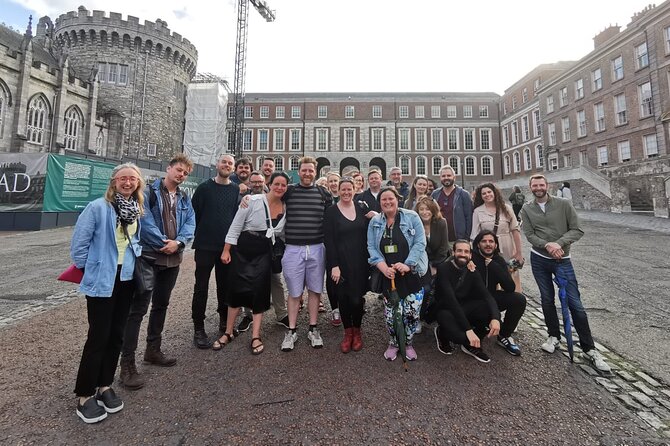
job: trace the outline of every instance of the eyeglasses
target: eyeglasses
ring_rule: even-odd
[[[264,181],[263,180],[260,180],[256,181],[250,181],[251,184],[264,184]]]
[[[122,177],[118,177],[114,178],[115,181],[119,181],[123,183],[127,182],[136,183],[139,181],[139,178],[134,176],[120,176]]]

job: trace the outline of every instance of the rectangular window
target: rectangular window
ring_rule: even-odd
[[[658,156],[658,149],[656,136],[657,135],[653,134],[643,136],[643,141],[644,151],[645,157],[650,158]]]
[[[300,151],[301,149],[301,130],[299,129],[290,129],[290,150],[293,151]]]
[[[519,142],[518,124],[517,121],[513,121],[511,125],[512,139],[512,146],[516,146]]]
[[[608,165],[608,150],[607,146],[602,146],[597,148],[597,155],[598,165],[600,166],[604,166]]]
[[[328,116],[328,109],[326,105],[319,105],[317,111],[317,117],[320,118],[327,118]]]
[[[301,107],[299,106],[292,106],[291,109],[291,117],[295,119],[299,119],[301,116]]]
[[[405,128],[403,128],[398,130],[399,144],[399,150],[402,151],[409,151],[410,149],[410,130]]]
[[[464,106],[463,107],[463,117],[466,118],[471,118],[473,117],[473,113],[472,106],[470,105],[466,105]]]
[[[108,82],[114,84],[116,84],[117,80],[117,75],[118,65],[116,64],[108,64],[109,71],[108,72]]]
[[[264,119],[268,119],[269,117],[269,107],[267,106],[261,106],[260,109],[260,118]]]
[[[572,159],[571,154],[567,154],[563,156],[564,167],[572,167]]]
[[[229,119],[233,119],[235,114],[235,108],[233,105],[229,105],[228,108],[228,117]]]
[[[594,104],[594,112],[595,132],[605,131],[605,120],[604,107],[601,101],[600,103]]]
[[[559,103],[560,107],[565,107],[568,103],[568,90],[567,86],[562,88],[561,87],[559,94]]]
[[[127,85],[128,79],[128,65],[119,65],[119,79],[118,84],[121,85]]]
[[[415,129],[415,138],[416,150],[419,151],[425,151],[426,149],[426,129]]]
[[[601,89],[603,87],[602,78],[602,72],[600,68],[598,68],[591,72],[592,87],[592,91],[594,92]]]
[[[566,142],[570,141],[571,137],[570,126],[569,117],[564,117],[561,119],[562,133],[562,142]]]
[[[409,118],[409,107],[407,106],[399,106],[399,117],[402,118]]]
[[[538,137],[542,135],[542,126],[540,118],[540,113],[539,109],[535,109],[537,110],[533,110],[533,117],[534,133],[534,137]]]
[[[666,27],[668,28],[665,28],[663,33],[664,39],[665,52],[666,54],[670,54],[670,27]]]
[[[441,113],[440,106],[438,105],[435,105],[431,106],[431,118],[439,118],[441,117]]]
[[[243,146],[242,150],[245,151],[252,151],[252,149],[253,133],[251,129],[246,129],[244,130],[243,139]]]
[[[284,119],[285,117],[285,107],[283,106],[276,106],[275,113],[276,120],[277,119]]]
[[[586,136],[587,132],[586,121],[585,111],[580,109],[577,113],[578,133],[578,137],[582,137]]]
[[[538,145],[537,147],[536,145],[536,163],[538,168],[543,168],[544,166],[544,151],[542,147],[543,146]]]
[[[432,129],[431,132],[431,149],[434,151],[443,151],[442,129]]]
[[[345,118],[354,118],[355,116],[355,109],[353,105],[348,105],[350,106],[345,106]]]
[[[245,106],[244,111],[244,118],[247,119],[253,118],[253,110],[252,106]]]
[[[380,105],[374,105],[373,108],[372,113],[372,117],[375,118],[382,118],[382,106]]]
[[[344,139],[345,137],[344,146],[344,150],[347,151],[355,151],[356,147],[356,129],[350,128],[345,128],[344,131]]]
[[[528,95],[527,88],[523,88],[522,93],[522,103],[526,103],[528,99]]]
[[[530,137],[529,125],[528,116],[526,115],[522,117],[522,141],[528,141]]]
[[[509,147],[509,133],[508,128],[507,126],[503,126],[503,148],[506,149]]]
[[[646,68],[649,64],[649,60],[647,46],[646,42],[643,43],[635,47],[635,53],[636,69]]]
[[[620,162],[625,162],[630,161],[631,157],[630,145],[628,140],[624,141],[621,141],[617,143],[618,152],[619,154],[619,158]]]
[[[482,118],[488,118],[489,116],[489,110],[487,105],[483,105],[479,106],[479,117]]]
[[[575,98],[576,100],[580,99],[584,97],[584,86],[583,79],[581,78],[575,81]]]
[[[554,110],[554,100],[553,95],[549,95],[546,99],[546,105],[547,113],[552,113]]]
[[[474,141],[474,129],[464,129],[464,149],[467,150],[475,150]]]
[[[627,116],[626,99],[624,94],[619,94],[614,97],[614,104],[616,116],[616,124],[618,125],[627,124]]]
[[[324,128],[317,128],[316,131],[316,151],[328,151],[328,129]]]
[[[516,96],[512,96],[512,110],[515,110],[517,105],[517,101]]]
[[[106,83],[107,81],[107,65],[108,64],[100,62],[98,66],[98,79],[100,83]]]
[[[447,118],[456,118],[457,116],[457,110],[456,106],[452,105],[448,105],[450,106],[447,106]]]
[[[483,150],[491,150],[490,140],[491,130],[489,129],[480,129],[480,149]]]
[[[459,146],[458,129],[456,129],[450,128],[452,129],[448,129],[448,150],[452,150],[455,151],[459,150]]]
[[[273,146],[273,151],[284,151],[284,129],[275,129],[274,132]]]
[[[384,140],[383,142],[384,128],[372,128],[372,137],[371,150],[376,151],[384,151]]]
[[[535,79],[534,82],[534,93],[538,91],[540,87],[541,82],[540,79]]]
[[[415,118],[424,118],[424,106],[420,105],[422,106],[415,106]]]
[[[525,149],[523,154],[524,158],[524,170],[530,170],[532,167],[532,161],[531,156],[530,149]]]
[[[640,111],[640,118],[644,118],[652,115],[653,113],[652,91],[650,82],[647,82],[638,86],[639,95]]]
[[[555,146],[556,144],[556,136],[555,123],[549,123],[548,126],[548,135],[549,141],[548,139],[549,146]]]
[[[618,56],[618,57],[614,59],[611,61],[612,69],[612,77],[613,81],[621,80],[624,76],[623,60],[622,56]]]
[[[268,151],[269,147],[268,143],[269,141],[269,131],[264,129],[260,129],[262,130],[258,130],[258,150],[261,151]]]

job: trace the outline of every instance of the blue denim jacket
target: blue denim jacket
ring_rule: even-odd
[[[409,254],[404,263],[421,276],[426,274],[428,266],[428,260],[426,250],[426,240],[423,225],[417,213],[413,211],[399,208],[398,211],[401,215],[400,222],[400,228],[408,243],[410,250]],[[371,220],[368,227],[367,238],[368,251],[370,256],[368,261],[371,266],[375,266],[379,263],[385,260],[383,254],[379,248],[386,224],[386,217],[383,212],[380,213]]]
[[[114,287],[118,263],[118,252],[116,242],[116,213],[112,205],[103,198],[99,198],[89,203],[79,217],[75,226],[71,243],[71,257],[76,267],[84,270],[84,275],[79,290],[86,295],[94,297],[110,297]],[[139,236],[141,225],[138,219],[138,232],[131,237],[135,251],[134,256],[129,245],[125,253],[120,276],[120,281],[128,281],[133,279],[135,255],[140,256],[142,248],[139,243]]]
[[[144,192],[145,198],[144,204],[145,208],[145,213],[142,218],[141,241],[142,246],[158,251],[166,245],[162,242],[167,238],[163,229],[162,215],[163,201],[160,194],[161,179],[157,179],[150,185],[148,185]],[[195,213],[191,201],[184,191],[180,190],[178,197],[176,212],[176,220],[177,233],[176,240],[182,242],[186,245],[191,242],[194,236],[195,226]],[[150,206],[150,194],[155,194],[156,204],[152,209]]]

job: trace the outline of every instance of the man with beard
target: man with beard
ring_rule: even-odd
[[[355,196],[354,199],[357,205],[359,201],[364,202],[369,210],[377,213],[381,212],[381,206],[378,199],[381,188],[382,178],[380,170],[372,167],[368,173],[368,182],[369,188]],[[375,215],[369,214],[371,215],[366,215],[367,218],[371,218]]]
[[[235,162],[235,171],[230,177],[230,181],[239,186],[241,195],[245,195],[249,193],[250,187],[249,183],[251,170],[251,160],[248,158],[241,158]]]
[[[314,184],[317,162],[313,157],[302,157],[299,164],[300,183],[289,188],[283,198],[286,208],[285,240],[286,246],[282,261],[282,268],[288,291],[288,307],[289,329],[285,336],[280,349],[285,352],[292,351],[298,337],[296,326],[301,297],[306,286],[308,294],[309,330],[307,335],[313,348],[323,348],[323,341],[317,327],[319,303],[324,282],[325,266],[325,256],[323,222],[325,211],[332,203],[332,198],[328,192]]]
[[[402,169],[399,167],[392,167],[389,174],[390,179],[387,183],[387,186],[391,186],[395,187],[398,192],[402,197],[403,203],[406,201],[409,194],[409,186],[406,182],[402,181]]]
[[[237,210],[240,198],[238,185],[231,182],[230,178],[234,168],[234,159],[232,155],[224,154],[219,159],[216,166],[217,172],[216,176],[200,184],[194,193],[192,202],[196,217],[195,239],[192,246],[195,251],[194,258],[196,266],[195,273],[195,282],[192,303],[192,317],[194,325],[194,345],[202,349],[211,347],[204,325],[210,275],[214,267],[215,271],[219,319],[219,338],[225,333],[228,309],[226,302],[226,281],[231,264],[225,265],[221,260],[221,256],[225,243],[225,238]]]
[[[271,176],[274,172],[275,168],[275,164],[274,159],[269,157],[265,157],[263,160],[263,165],[262,163],[261,171],[265,179],[266,186],[267,185],[269,185],[270,178]]]
[[[471,258],[471,249],[469,240],[457,240],[453,246],[454,255],[437,267],[435,299],[436,303],[433,315],[438,324],[434,331],[439,351],[445,354],[451,354],[453,350],[452,342],[461,345],[461,350],[481,362],[488,363],[491,358],[481,349],[481,339],[487,336],[491,337],[498,336],[500,329],[500,314],[497,304],[485,286],[480,274],[472,268],[467,268]]]
[[[447,220],[448,239],[451,243],[458,239],[469,239],[472,227],[473,204],[470,194],[460,187],[455,184],[455,171],[451,166],[447,165],[440,168],[440,178],[442,186],[432,192],[432,198],[437,202],[443,217]]]
[[[488,290],[495,300],[500,311],[505,311],[505,318],[502,322],[500,332],[497,338],[497,343],[512,355],[519,356],[521,352],[519,347],[511,336],[515,330],[526,308],[526,299],[524,295],[515,292],[515,284],[504,258],[500,254],[497,237],[492,230],[483,230],[474,238],[472,259]]]
[[[134,390],[144,387],[144,379],[136,371],[135,356],[141,324],[151,301],[151,308],[147,328],[147,343],[144,359],[147,363],[165,367],[175,366],[177,359],[165,356],[161,350],[162,334],[172,290],[175,286],[183,256],[184,246],[193,239],[195,224],[195,213],[188,195],[178,187],[188,178],[194,163],[183,154],[178,154],[170,161],[164,178],[156,180],[144,190],[146,207],[145,212],[141,219],[141,230],[140,243],[142,247],[142,259],[152,264],[154,271],[154,290],[134,294],[124,334],[121,357],[120,381],[127,389]]]
[[[535,199],[523,205],[521,212],[523,231],[531,245],[531,263],[532,271],[540,292],[542,308],[549,336],[541,348],[548,353],[553,353],[559,345],[560,331],[555,301],[554,277],[559,283],[559,287],[565,290],[573,325],[578,333],[580,345],[585,356],[597,370],[607,375],[612,371],[595,347],[586,312],[582,304],[576,276],[571,261],[570,246],[584,235],[580,228],[577,214],[570,200],[553,197],[547,193],[547,179],[542,175],[533,175],[530,179],[530,187]]]

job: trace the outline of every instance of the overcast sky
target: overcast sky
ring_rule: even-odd
[[[593,36],[611,24],[627,25],[632,15],[645,7],[650,0],[470,0],[457,2],[452,0],[266,0],[276,12],[276,21],[268,24],[250,5],[247,56],[246,92],[465,92],[486,91],[500,94],[537,65],[562,60],[579,60],[593,49]],[[163,19],[169,27],[194,43],[199,50],[198,71],[212,73],[227,79],[233,86],[236,27],[236,0],[117,0],[113,2],[98,0],[0,0],[0,21],[25,31],[28,14],[33,14],[35,24],[42,15],[49,15],[52,19],[83,4],[90,10],[96,9],[137,16],[141,21]]]

